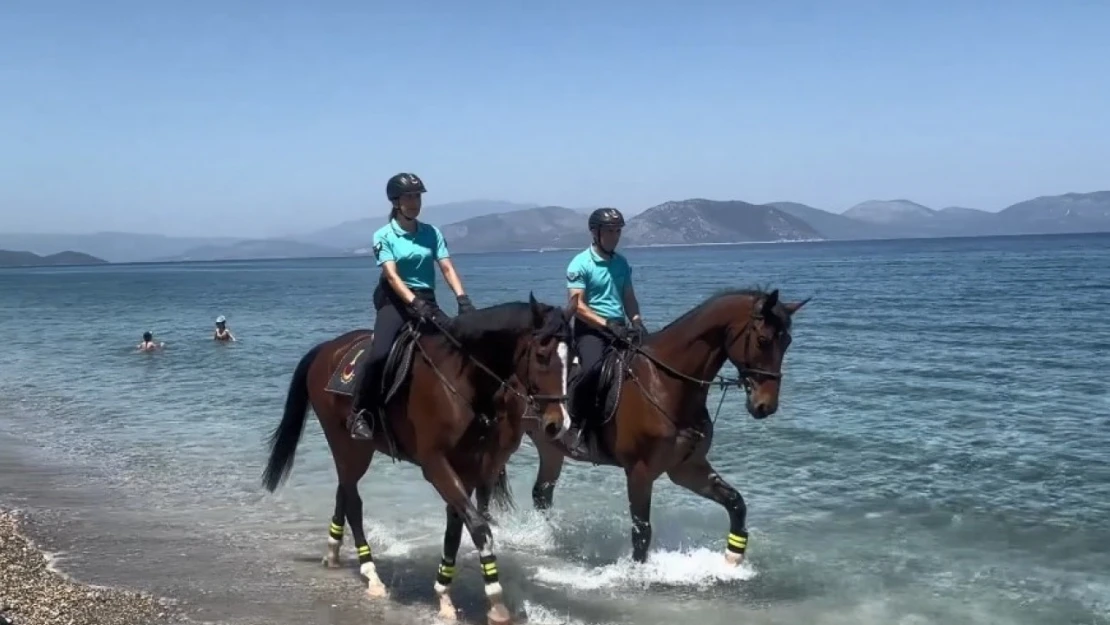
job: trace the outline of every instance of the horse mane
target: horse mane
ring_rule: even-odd
[[[517,302],[507,302],[471,311],[453,318],[448,331],[461,342],[472,343],[488,338],[493,335],[508,333],[518,333],[532,328],[533,320],[530,302]],[[546,311],[551,307],[539,304]]]
[[[656,333],[665,331],[678,324],[700,313],[703,309],[721,299],[726,297],[735,296],[746,296],[757,298],[768,296],[774,289],[769,286],[763,287],[757,287],[731,288],[726,288],[717,290],[706,298],[698,305],[684,313],[661,329],[656,332]]]

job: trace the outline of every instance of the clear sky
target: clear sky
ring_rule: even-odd
[[[908,198],[936,208],[956,205],[995,210],[1037,195],[1110,189],[1110,2],[1091,0],[917,2],[629,0],[613,1],[220,1],[6,0],[0,3],[0,231],[86,232],[99,230],[255,236],[311,229],[382,212],[385,180],[396,171],[413,170],[427,181],[427,204],[483,198],[579,207],[611,204],[635,212],[666,200],[702,197],[760,202],[790,200],[838,211],[864,200]]]

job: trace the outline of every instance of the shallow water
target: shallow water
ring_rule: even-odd
[[[568,463],[556,493],[556,509],[549,520],[531,511],[529,496],[537,459],[527,441],[509,466],[519,508],[495,529],[507,599],[533,623],[939,623],[1110,623],[1110,396],[1105,372],[1110,370],[1110,235],[873,242],[817,243],[627,250],[649,326],[659,327],[719,288],[772,282],[789,298],[817,296],[796,319],[779,414],[759,423],[747,417],[735,392],[725,400],[711,461],[749,502],[750,562],[737,571],[723,567],[726,513],[663,480],[656,484],[653,512],[654,546],[647,566],[632,566],[623,474],[614,469]],[[266,435],[278,423],[290,374],[301,354],[317,341],[371,322],[369,302],[376,271],[363,259],[0,270],[0,500],[53,511],[41,528],[63,552],[62,564],[112,583],[129,583],[183,598],[205,618],[245,624],[295,617],[307,623],[424,622],[434,613],[433,579],[443,528],[443,504],[415,467],[376,460],[361,487],[371,544],[394,601],[378,607],[362,597],[354,563],[339,572],[320,568],[336,481],[318,424],[309,419],[291,481],[275,496],[259,487]],[[567,252],[462,255],[455,259],[477,305],[528,297],[561,303]],[[465,538],[455,598],[468,618],[480,620],[483,609],[476,553]],[[169,344],[164,354],[135,354],[133,348],[145,328]],[[242,342],[222,346],[207,339],[220,313]]]

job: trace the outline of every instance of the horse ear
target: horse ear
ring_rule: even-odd
[[[530,291],[529,296],[529,303],[532,314],[533,326],[538,329],[543,328],[545,324],[544,315],[539,303],[535,298],[533,292]]]
[[[764,298],[761,308],[761,312],[766,315],[771,314],[779,301],[779,292],[776,288]]]
[[[784,304],[784,307],[789,315],[793,315],[807,303],[812,298],[807,298],[799,302],[789,302]]]

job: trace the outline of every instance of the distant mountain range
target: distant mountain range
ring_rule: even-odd
[[[41,256],[31,252],[23,251],[0,250],[0,267],[26,267],[107,264],[108,261],[79,252],[65,251],[45,256]]]
[[[1110,232],[1110,191],[1039,197],[1012,205],[996,213],[958,206],[936,210],[905,199],[865,201],[839,214],[790,201],[764,204],[700,199],[667,202],[630,216],[622,241],[623,246],[673,245],[821,239],[835,240],[1103,232]],[[119,233],[100,233],[89,235],[0,234],[0,248],[23,249],[46,255],[73,249],[115,262],[343,256],[368,253],[373,233],[387,221],[383,215],[347,222],[314,232],[269,239],[185,238]],[[589,241],[584,217],[590,210],[497,201],[473,201],[424,207],[422,218],[442,228],[453,253],[584,247]]]

